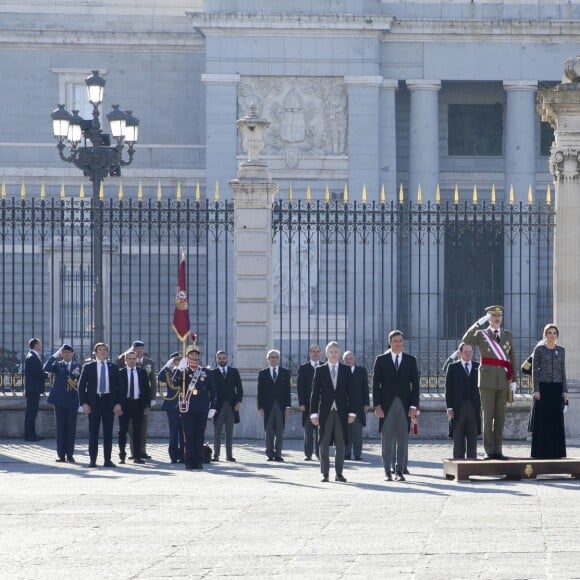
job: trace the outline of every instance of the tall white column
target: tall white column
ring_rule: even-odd
[[[528,193],[530,185],[535,199],[536,113],[535,96],[537,88],[537,81],[504,81],[504,87],[506,94],[505,154],[505,201],[509,201],[509,192],[513,185],[515,203],[522,202],[527,205]],[[535,338],[535,329],[532,325],[537,315],[538,257],[538,248],[536,244],[528,244],[521,236],[521,231],[517,227],[513,232],[507,231],[504,246],[504,305],[506,309],[506,318],[511,329],[518,338],[520,348],[528,349]],[[523,351],[520,356],[528,356]]]
[[[408,301],[409,321],[408,335],[416,341],[421,341],[437,334],[437,329],[441,323],[439,304],[442,287],[438,282],[438,263],[442,256],[442,247],[437,244],[436,236],[431,228],[420,228],[414,228],[404,235],[407,246],[403,246],[402,265],[399,269],[410,282],[410,296]],[[406,197],[416,203],[418,187],[421,186],[423,211],[427,211],[427,202],[434,204],[437,186],[439,182],[439,110],[438,93],[441,87],[441,82],[436,80],[406,80],[411,96],[409,150],[409,184]],[[422,345],[421,349],[428,353],[429,345]]]
[[[383,79],[380,89],[380,104],[379,127],[380,149],[380,160],[379,158],[380,172],[379,177],[380,185],[384,185],[388,196],[392,199],[396,199],[397,187],[397,147],[396,122],[396,92],[398,89],[398,81],[395,79]]]
[[[412,199],[416,199],[419,184],[421,185],[423,200],[434,200],[436,187],[439,182],[439,162],[440,158],[439,137],[439,110],[438,93],[441,87],[441,82],[437,80],[407,80],[406,84],[410,92],[409,172],[409,181],[408,192]]]
[[[215,190],[216,182],[220,182],[220,188],[224,194],[228,196],[228,191],[223,182],[227,175],[232,175],[236,169],[237,145],[236,120],[238,116],[237,105],[237,90],[241,75],[233,74],[202,74],[201,79],[205,87],[205,119],[206,169],[206,185],[207,195],[211,199]]]

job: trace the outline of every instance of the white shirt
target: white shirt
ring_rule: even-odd
[[[398,356],[398,364],[400,365],[402,361],[402,352],[398,354],[396,354],[392,351],[391,350],[392,360],[394,365],[396,366],[396,359]]]
[[[137,368],[126,367],[127,373],[127,381],[128,387],[127,394],[127,398],[129,398],[131,381],[131,371],[134,371],[134,399],[139,399],[140,395],[139,379],[138,376]]]
[[[277,366],[275,367],[270,367],[270,371],[272,379],[273,381],[274,379],[274,371],[276,374],[276,380],[279,375],[279,367]]]

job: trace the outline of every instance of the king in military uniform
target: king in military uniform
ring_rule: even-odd
[[[509,331],[501,328],[504,308],[496,305],[485,308],[486,314],[468,329],[463,338],[463,342],[479,348],[481,356],[481,360],[478,373],[478,385],[480,393],[483,416],[483,438],[485,453],[484,459],[507,459],[502,452],[503,432],[505,420],[505,407],[507,402],[511,401],[516,387],[514,371],[516,367],[513,334]]]

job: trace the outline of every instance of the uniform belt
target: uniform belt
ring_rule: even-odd
[[[512,364],[508,361],[494,358],[482,357],[481,360],[481,364],[491,366],[502,367],[506,370],[507,380],[511,381],[513,377],[513,369]]]

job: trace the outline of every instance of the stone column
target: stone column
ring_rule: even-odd
[[[229,183],[234,195],[234,348],[233,357],[235,366],[239,369],[244,386],[244,398],[241,423],[236,430],[236,435],[244,437],[263,437],[263,422],[257,411],[257,372],[266,366],[266,352],[273,347],[273,275],[272,204],[279,187],[273,182],[267,164],[260,159],[260,153],[264,145],[263,132],[270,123],[256,114],[254,106],[249,114],[238,120],[237,125],[242,133],[244,149],[248,155],[248,159],[240,163],[236,178]]]
[[[543,121],[550,122],[555,131],[555,140],[551,151],[550,168],[555,180],[556,220],[553,281],[554,319],[560,330],[559,342],[567,349],[566,367],[570,400],[569,411],[565,417],[567,437],[580,437],[580,358],[574,354],[580,341],[580,270],[578,266],[578,249],[580,245],[580,232],[578,226],[580,222],[580,56],[566,60],[564,81],[554,88],[539,91],[539,109]]]
[[[348,90],[348,136],[349,176],[349,191],[352,199],[360,200],[363,184],[367,189],[367,197],[369,201],[379,198],[380,188],[379,178],[380,156],[379,136],[381,129],[378,121],[380,117],[379,96],[379,89],[384,79],[379,76],[346,76],[344,80]]]
[[[436,188],[439,182],[439,161],[440,157],[439,142],[439,110],[438,93],[441,87],[441,82],[437,80],[407,80],[406,84],[411,94],[410,108],[409,163],[409,178],[408,193],[412,199],[416,200],[418,186],[421,185],[423,201],[429,200],[434,201]]]
[[[224,172],[230,166],[232,174],[236,166],[237,148],[237,136],[235,122],[238,116],[237,105],[237,88],[240,81],[240,75],[234,74],[202,74],[201,79],[205,87],[205,113],[206,173],[206,191],[209,199],[213,199],[216,183],[224,179]],[[227,190],[220,182],[220,188],[225,196],[229,194]]]
[[[379,175],[380,185],[384,185],[388,199],[396,199],[398,185],[397,180],[397,147],[396,122],[396,92],[398,89],[398,81],[394,79],[384,79],[380,88],[380,104],[379,127],[380,150],[379,167],[380,171]]]
[[[503,81],[506,94],[505,157],[505,194],[504,201],[509,202],[510,189],[513,185],[515,202],[527,204],[528,192],[530,185],[535,199],[536,120],[535,101],[537,81]],[[514,244],[509,243],[510,235],[506,236],[504,267],[504,305],[506,309],[506,323],[518,338],[517,347],[528,350],[530,342],[535,344],[534,338],[537,313],[537,285],[538,249],[536,245],[528,245],[515,231]],[[527,355],[525,351],[518,354],[523,357]]]
[[[427,212],[427,202],[434,204],[436,191],[439,180],[439,111],[438,92],[441,87],[441,82],[436,80],[407,80],[406,83],[411,93],[409,151],[409,173],[407,199],[416,202],[419,184],[421,186],[423,209]],[[409,232],[407,247],[403,246],[402,251],[407,252],[407,256],[402,255],[403,267],[409,269],[410,290],[408,299],[409,325],[406,330],[410,338],[420,342],[428,337],[437,335],[437,329],[441,322],[439,318],[439,296],[438,291],[442,289],[438,283],[438,259],[443,259],[441,247],[437,244],[434,236],[426,235],[420,244],[415,236],[417,232]]]

